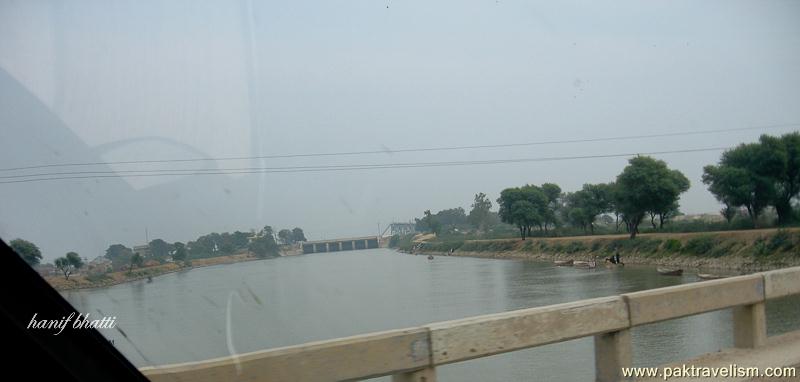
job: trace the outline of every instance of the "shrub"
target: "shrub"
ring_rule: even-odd
[[[766,256],[769,252],[767,244],[767,239],[763,236],[757,238],[754,242],[752,248],[753,255],[757,257],[761,257]]]
[[[703,255],[709,252],[715,245],[715,241],[714,237],[705,235],[701,236],[694,237],[688,240],[686,244],[683,248],[683,252],[698,255]]]
[[[553,243],[549,246],[550,250],[550,252],[555,253],[559,253],[564,252],[564,245],[560,242],[557,242]]]
[[[579,241],[571,241],[564,249],[565,252],[570,254],[583,251],[586,251],[587,247],[586,246],[583,242]]]
[[[783,229],[779,229],[772,237],[767,245],[767,249],[771,252],[776,252],[792,248],[794,246],[791,235],[789,232]]]
[[[496,241],[490,242],[489,249],[492,251],[504,251],[513,250],[515,246],[516,242],[514,241],[510,241],[506,240],[504,241]]]
[[[670,252],[679,252],[681,249],[682,245],[680,241],[676,239],[671,238],[666,240],[663,245],[663,250]]]
[[[663,240],[657,239],[639,238],[641,239],[635,240],[639,242],[634,244],[640,253],[655,253],[661,245],[662,241]]]
[[[392,235],[389,241],[388,246],[390,248],[395,248],[398,246],[400,239],[400,235],[396,234],[394,235]]]
[[[728,255],[734,252],[734,248],[740,244],[736,241],[728,241],[717,245],[710,251],[709,256],[714,257],[720,257]]]
[[[639,242],[646,239],[640,238],[636,239],[619,239],[613,240],[606,246],[605,251],[607,253],[626,252],[632,252],[639,244]]]

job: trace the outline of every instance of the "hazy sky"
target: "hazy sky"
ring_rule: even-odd
[[[800,129],[800,125],[743,132],[592,143],[416,153],[391,153],[396,149],[578,139],[800,123],[800,1],[622,1],[616,2],[460,1],[12,1],[0,0],[0,71],[8,85],[0,90],[0,147],[3,168],[48,163],[290,154],[382,150],[384,154],[196,163],[114,165],[112,170],[395,163],[614,154],[731,146],[756,139],[762,133],[778,134]],[[276,228],[303,227],[311,239],[376,233],[378,224],[407,220],[427,210],[469,206],[475,193],[486,192],[493,201],[504,187],[555,182],[568,192],[588,183],[612,181],[626,164],[626,157],[477,166],[255,175],[70,180],[0,185],[0,237],[7,240],[20,236],[40,244],[48,261],[72,249],[92,259],[116,241],[130,246],[144,242],[144,231],[169,241],[186,241],[211,231],[245,230],[269,224]],[[693,186],[680,200],[685,213],[716,212],[719,206],[701,182],[702,166],[718,161],[720,151],[656,156],[689,176]],[[97,169],[54,168],[46,172]]]

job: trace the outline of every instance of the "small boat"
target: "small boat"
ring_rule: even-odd
[[[698,273],[697,276],[698,278],[707,280],[724,278],[725,276],[714,274],[702,273]]]
[[[555,260],[554,263],[557,266],[572,266],[573,264],[573,260]]]
[[[682,275],[683,271],[682,269],[675,269],[657,268],[657,272],[662,275],[674,276],[678,276]]]
[[[574,261],[572,266],[579,268],[595,268],[596,266],[596,261]]]
[[[434,258],[434,256],[432,255],[428,255],[428,260],[433,260]]]

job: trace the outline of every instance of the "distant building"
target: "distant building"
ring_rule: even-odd
[[[87,272],[91,274],[105,273],[112,270],[112,261],[104,256],[98,256],[93,260],[88,263],[87,268]]]
[[[139,254],[142,258],[147,258],[151,255],[150,246],[147,244],[143,245],[133,246],[133,253],[135,254]]]
[[[725,220],[721,214],[717,213],[703,213],[701,214],[689,214],[676,216],[671,220],[676,221],[693,221],[716,222],[720,222]]]

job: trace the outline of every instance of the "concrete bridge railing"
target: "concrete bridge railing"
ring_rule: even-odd
[[[733,307],[734,345],[741,348],[757,348],[766,342],[765,300],[800,293],[800,267],[630,293],[621,295],[473,317],[399,330],[394,330],[243,354],[235,356],[181,364],[141,368],[142,372],[153,381],[328,381],[353,380],[392,375],[394,381],[436,381],[436,366],[590,336],[594,337],[596,381],[616,381],[621,379],[620,368],[632,366],[632,355],[630,329],[635,326]]]

